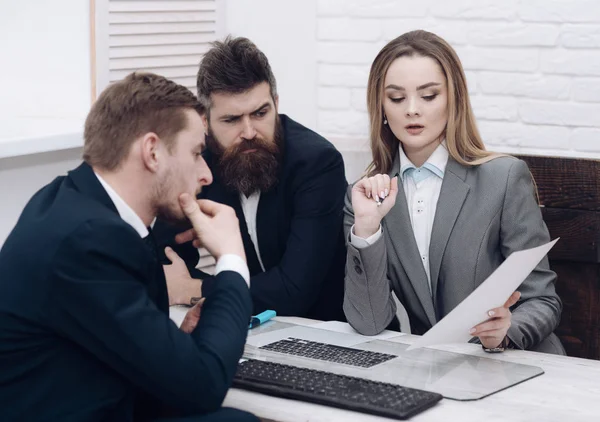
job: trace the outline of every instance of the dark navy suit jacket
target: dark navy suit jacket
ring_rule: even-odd
[[[271,308],[279,315],[296,316],[325,320],[346,320],[342,309],[346,250],[343,235],[343,210],[345,193],[347,186],[342,156],[331,143],[316,133],[282,114],[280,116],[283,129],[283,157],[276,186],[267,192],[261,192],[256,218],[257,234],[260,252],[265,271],[260,266],[246,223],[238,194],[226,189],[215,171],[213,184],[205,187],[199,197],[225,204],[234,208],[239,221],[251,278],[251,291],[255,314]],[[206,277],[193,269],[199,259],[197,251],[190,243],[183,247],[173,245],[172,234],[163,224],[158,224],[156,229],[161,231],[161,245],[170,244],[186,262],[194,276],[205,279],[203,286],[213,285]],[[214,156],[207,152],[207,162],[212,169]]]
[[[29,202],[0,252],[0,419],[14,421],[122,421],[145,420],[150,416],[200,414],[218,409],[230,385],[244,346],[251,309],[251,300],[245,280],[236,272],[221,272],[207,296],[199,324],[192,334],[181,332],[168,316],[168,302],[164,273],[155,253],[132,227],[123,221],[90,166],[83,164],[67,176],[58,178],[38,192]]]

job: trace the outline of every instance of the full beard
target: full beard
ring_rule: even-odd
[[[217,174],[225,187],[229,190],[243,194],[247,197],[256,192],[267,192],[278,182],[278,175],[283,149],[283,140],[282,129],[279,117],[277,117],[275,125],[274,139],[270,141],[257,136],[252,139],[247,139],[242,142],[227,149],[223,148],[209,128],[206,143],[217,158],[215,169]],[[257,150],[253,152],[245,152],[253,149]]]

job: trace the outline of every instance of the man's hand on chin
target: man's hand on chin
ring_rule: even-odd
[[[163,266],[167,285],[169,301],[169,305],[180,305],[178,304],[189,305],[192,303],[192,298],[198,298],[202,296],[202,281],[191,277],[184,261],[169,247],[165,247],[165,254],[172,264]]]

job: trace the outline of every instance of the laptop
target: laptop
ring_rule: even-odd
[[[325,329],[272,321],[249,332],[244,354],[244,358],[278,363],[407,387],[437,393],[445,398],[463,401],[478,400],[543,374],[543,370],[539,367],[502,361],[486,356],[474,356],[428,348],[405,351],[415,337],[397,332],[387,331],[375,337],[363,336],[354,332],[347,324],[332,322],[324,323]],[[352,349],[345,354],[343,348]],[[370,357],[363,352],[374,353]]]

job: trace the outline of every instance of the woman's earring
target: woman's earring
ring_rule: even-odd
[[[387,118],[384,114],[384,117],[383,124],[386,125],[388,124]]]

